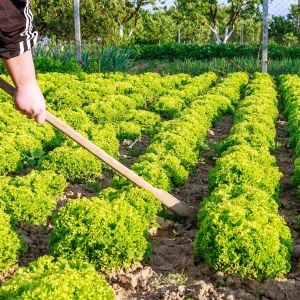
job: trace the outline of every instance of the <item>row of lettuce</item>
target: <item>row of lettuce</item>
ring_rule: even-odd
[[[3,215],[0,233],[4,237],[1,241],[0,270],[3,271],[16,263],[21,252],[26,251],[26,247],[21,238],[16,232],[16,225],[21,221],[28,224],[39,225],[46,224],[56,205],[57,199],[61,197],[67,185],[67,181],[80,182],[88,180],[101,174],[101,165],[89,154],[79,148],[60,134],[49,127],[37,128],[24,118],[16,114],[12,106],[8,103],[5,95],[1,95],[3,104],[6,109],[1,116],[3,123],[2,131],[3,137],[10,133],[17,142],[14,146],[3,153],[3,161],[8,161],[8,155],[17,154],[15,162],[11,169],[3,166],[1,174],[22,171],[27,165],[22,154],[32,147],[38,146],[32,151],[25,154],[37,165],[35,170],[26,175],[10,177],[6,176],[1,178],[0,210]],[[148,193],[142,193],[139,189],[131,187],[125,191],[118,192],[119,199],[110,204],[108,197],[102,196],[93,200],[82,200],[72,213],[71,218],[67,225],[76,219],[80,220],[78,224],[85,218],[87,230],[92,235],[98,233],[92,230],[93,224],[100,226],[102,232],[108,232],[94,243],[95,238],[88,242],[84,233],[81,238],[85,244],[80,246],[92,251],[95,256],[104,266],[102,269],[115,268],[128,265],[134,261],[142,259],[149,249],[149,245],[146,239],[146,228],[153,219],[160,207],[159,203]],[[78,262],[83,258],[77,249],[74,253],[75,260],[68,262],[61,259],[57,261],[50,257],[40,259],[28,268],[21,269],[18,274],[4,284],[0,291],[0,297],[17,299],[19,297],[34,299],[36,295],[42,294],[48,299],[55,299],[56,295],[78,295],[82,297],[89,292],[90,282],[83,286],[84,294],[77,292],[78,285],[74,285],[74,279],[80,276],[84,277],[87,269],[94,275],[95,269]],[[61,108],[60,115],[74,127],[93,140],[104,149],[114,156],[118,155],[119,141],[116,133],[117,121],[109,118],[105,127],[92,116],[80,109],[71,110],[67,108]],[[200,96],[207,88],[216,81],[217,77],[213,72],[192,79],[179,91],[186,102],[190,102],[192,97]],[[94,290],[91,297],[100,289],[105,295],[100,299],[111,299],[113,294],[108,286],[102,279],[97,281],[99,288]],[[147,220],[141,218],[136,209],[129,204],[141,205],[148,215]],[[20,150],[18,139],[22,141],[25,134],[28,138],[27,146]],[[177,92],[164,90],[161,94],[152,95],[158,99],[162,95]],[[52,278],[55,271],[59,273],[58,279]],[[78,240],[71,247],[76,247],[82,242]],[[146,202],[152,203],[152,208],[145,207]],[[107,240],[111,241],[108,247],[103,247]],[[130,231],[129,239],[125,238],[129,227]],[[120,107],[115,106],[115,116]],[[55,234],[51,239],[55,245]],[[109,249],[117,241],[117,246]],[[64,272],[62,266],[66,267],[68,271]],[[136,235],[135,240],[131,242],[131,238]],[[129,201],[125,201],[123,197],[128,197]],[[111,190],[108,195],[113,198]],[[103,258],[98,252],[104,253]],[[48,288],[44,287],[46,280]],[[135,256],[138,251],[139,257]],[[82,208],[79,207],[82,202]],[[93,245],[92,249],[89,243]]]
[[[215,270],[220,270],[247,278],[262,279],[285,275],[290,269],[292,241],[289,229],[286,225],[284,220],[278,213],[279,204],[278,197],[281,174],[276,164],[275,158],[271,153],[276,147],[275,140],[276,130],[275,126],[278,115],[276,90],[271,78],[265,74],[256,74],[254,79],[247,89],[245,98],[240,102],[234,115],[234,123],[229,136],[220,146],[221,155],[209,175],[209,181],[210,195],[201,203],[201,207],[198,217],[199,230],[195,241],[195,253],[200,256]]]
[[[49,244],[52,254],[56,257],[64,257],[72,262],[79,260],[83,260],[93,264],[99,270],[111,270],[126,267],[150,254],[151,248],[147,239],[149,226],[162,208],[159,202],[148,193],[134,187],[123,178],[116,177],[113,182],[114,186],[104,190],[96,198],[73,200],[60,209],[53,217],[54,230],[51,234]],[[138,173],[157,186],[164,188],[169,191],[175,186],[181,184],[187,180],[188,174],[197,161],[198,156],[205,139],[207,131],[221,115],[232,109],[232,103],[237,102],[240,97],[240,90],[248,81],[247,74],[238,73],[230,75],[222,82],[210,90],[208,94],[201,96],[199,92],[195,94],[194,99],[189,100],[186,107],[174,120],[168,121],[161,126],[160,132],[154,135],[152,144],[147,151],[133,167]],[[29,275],[18,279],[13,278],[5,283],[0,290],[0,294],[17,296],[13,293],[30,293],[34,290],[39,291],[45,279],[53,289],[58,282],[52,278],[47,269],[43,271],[43,262],[37,261],[38,265],[21,270]],[[14,222],[17,222],[13,216],[12,221],[6,220],[5,233],[8,237],[5,250],[1,255],[4,269],[17,262],[18,255],[24,249],[24,245],[15,232]],[[44,175],[37,171],[29,175],[15,179],[19,185],[29,176],[33,176],[29,185],[31,189],[38,188],[37,178]],[[65,186],[66,178],[59,175],[54,183],[48,178],[48,183],[56,192]],[[28,291],[32,278],[39,277],[40,280]],[[39,220],[34,217],[35,212],[31,210],[30,220]],[[211,75],[214,81],[216,75]],[[26,212],[19,214],[23,217]],[[160,160],[165,162],[159,165]],[[153,171],[149,166],[154,166]],[[9,257],[4,256],[9,253]],[[41,275],[36,275],[36,271]]]
[[[293,181],[297,188],[298,195],[300,195],[300,77],[296,75],[283,75],[279,77],[280,87],[284,102],[284,114],[288,121],[288,128],[289,140],[290,144],[295,150],[295,154],[296,158],[294,164],[294,172]],[[300,215],[299,218],[300,221]]]

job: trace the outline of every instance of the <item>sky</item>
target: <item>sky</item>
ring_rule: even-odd
[[[270,15],[286,15],[289,13],[289,9],[291,5],[292,4],[296,4],[299,2],[296,0],[273,0],[269,5],[269,11]],[[171,6],[174,2],[174,0],[166,0],[166,4],[169,6]],[[227,1],[225,0],[220,0],[221,3],[227,3]]]

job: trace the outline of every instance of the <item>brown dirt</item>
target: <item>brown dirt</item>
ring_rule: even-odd
[[[153,72],[162,73],[162,72],[168,64],[166,63],[159,63],[161,64],[157,65],[153,71]]]
[[[124,140],[119,149],[120,157],[120,161],[124,164],[129,167],[137,161],[139,156],[145,154],[146,150],[150,144],[151,142],[151,138],[147,136],[143,135],[140,140],[133,141],[129,140]]]
[[[130,69],[128,73],[131,74],[139,74],[143,72],[144,70],[145,72],[145,69],[149,67],[149,63],[148,62],[144,62],[139,64],[138,64],[134,66],[134,67]]]
[[[21,254],[19,261],[19,266],[26,266],[37,259],[38,257],[49,254],[48,243],[48,239],[51,232],[52,226],[34,226],[30,225],[20,224],[18,228],[18,231],[21,235],[28,248],[26,252]]]
[[[212,147],[206,151],[202,152],[198,165],[195,169],[193,174],[185,185],[175,188],[173,192],[174,196],[180,200],[185,202],[194,207],[199,208],[199,204],[200,200],[208,195],[208,174],[211,168],[214,166],[216,158],[214,153]],[[230,129],[232,125],[232,115],[225,115],[220,121],[217,127],[209,130],[207,144],[209,145],[212,143],[219,143],[223,139],[228,136]]]

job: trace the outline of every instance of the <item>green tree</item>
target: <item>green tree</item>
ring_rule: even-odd
[[[99,40],[104,44],[131,37],[143,10],[148,6],[153,6],[159,1],[155,0],[104,0],[83,0],[80,7],[81,15],[82,36],[84,40]],[[34,0],[31,4],[35,17],[35,23],[42,35],[54,36],[60,39],[65,39],[69,40],[73,39],[74,34],[73,17],[73,0]]]
[[[102,0],[99,1],[101,8],[101,12],[105,15],[107,19],[111,19],[116,25],[118,29],[120,38],[123,39],[126,33],[128,37],[131,37],[136,26],[142,10],[145,6],[149,5],[153,6],[156,2],[156,0],[130,0],[132,1],[124,0]],[[126,24],[129,27],[126,32]]]
[[[248,18],[250,15],[254,16],[258,14],[258,6],[261,2],[261,0],[227,0],[227,5],[220,5],[217,0],[177,0],[176,5],[178,9],[184,12],[188,15],[197,15],[210,30],[216,43],[218,44],[227,43],[230,38],[235,31],[236,23],[240,17],[246,14]]]
[[[288,16],[294,23],[296,27],[296,32],[300,43],[300,0],[298,0],[298,4],[292,5],[291,4],[290,13]]]
[[[168,14],[172,17],[176,24],[177,30],[177,42],[185,44],[191,43],[195,43],[202,44],[209,42],[210,38],[210,29],[205,25],[205,21],[202,15],[197,11],[193,11],[189,14],[184,10],[174,7],[168,10]]]
[[[38,28],[41,36],[50,36],[59,39],[71,40],[74,36],[73,7],[73,0],[33,0],[31,5],[34,15],[35,24]],[[82,36],[84,40],[90,40],[111,34],[112,22],[103,15],[101,13],[99,1],[89,0],[83,0],[80,7],[81,13],[81,18]]]
[[[262,22],[257,20],[254,18],[240,18],[236,23],[235,27],[235,31],[232,36],[231,40],[233,43],[242,44],[252,45],[256,45],[260,44],[261,40],[262,28]]]
[[[278,16],[273,16],[271,21],[270,24],[269,36],[271,40],[272,40],[276,43],[289,46],[289,45],[297,43],[297,30],[295,24],[291,18],[290,17]]]
[[[158,10],[160,11],[152,12],[146,11],[142,12],[141,17],[138,23],[134,34],[133,35],[133,42],[140,44],[157,44],[174,42],[176,38],[176,24],[172,17],[164,11]]]

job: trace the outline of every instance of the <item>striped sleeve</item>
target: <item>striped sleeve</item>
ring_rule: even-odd
[[[31,49],[37,42],[38,34],[33,25],[33,17],[29,5],[29,0],[0,0],[0,57],[7,59],[18,56]]]

